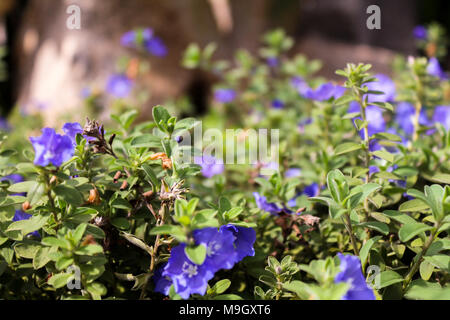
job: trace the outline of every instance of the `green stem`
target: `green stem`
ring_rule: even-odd
[[[357,242],[354,234],[352,228],[350,216],[348,213],[345,213],[344,216],[345,217],[344,224],[349,234],[354,252],[356,256],[359,256],[359,250],[357,246]]]
[[[437,232],[439,229],[441,225],[441,223],[436,223],[434,230],[431,233],[429,237],[423,247],[421,252],[419,253],[415,262],[410,270],[406,276],[404,281],[403,284],[403,291],[407,288],[413,277],[419,269],[421,263],[424,255],[426,255],[427,252],[429,248],[437,236]]]

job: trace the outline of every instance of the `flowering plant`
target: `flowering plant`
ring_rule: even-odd
[[[314,75],[322,63],[297,55],[291,58],[287,54],[294,43],[282,30],[276,30],[265,35],[258,56],[239,49],[233,62],[212,59],[217,46],[210,44],[203,49],[193,44],[187,48],[182,63],[184,67],[213,73],[219,79],[211,92],[211,109],[200,119],[203,129],[214,129],[224,135],[200,148],[189,137],[199,126],[195,118],[179,118],[181,111],[169,103],[167,108],[158,105],[152,109],[153,121],[137,122],[139,112],[125,104],[134,82],[124,74],[111,76],[106,87],[107,93],[121,101],[121,111],[103,123],[88,119],[84,124],[73,122],[64,124],[60,133],[51,127],[31,135],[20,152],[7,130],[3,130],[0,148],[0,297],[7,299],[342,299],[450,299],[449,275],[450,257],[450,109],[448,76],[438,62],[439,55],[397,60],[392,77],[371,73],[371,65],[351,64],[336,72],[340,80],[332,83]],[[280,151],[275,158],[241,163],[225,163],[223,155],[235,147],[222,141],[227,128],[241,128],[236,137],[248,154],[259,146],[246,140],[255,129],[278,129],[280,143],[269,142]],[[162,58],[168,50],[150,28],[127,32],[121,40],[124,46]],[[421,43],[436,31],[414,30]],[[216,145],[216,155],[206,151]]]

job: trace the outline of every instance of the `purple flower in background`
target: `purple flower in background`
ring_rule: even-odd
[[[316,183],[312,183],[312,184],[305,187],[303,191],[303,194],[307,195],[309,197],[315,197],[319,195],[320,191],[319,185]]]
[[[273,108],[277,109],[281,109],[283,108],[285,104],[282,100],[278,99],[274,99],[271,104]]]
[[[277,57],[268,57],[266,60],[267,63],[269,67],[273,68],[277,68],[279,65],[279,61]]]
[[[304,119],[298,123],[298,129],[299,133],[304,133],[305,127],[305,126],[310,124],[314,121],[313,120],[312,118],[308,118]]]
[[[206,248],[206,258],[202,266],[207,269],[207,274],[211,273],[211,279],[215,272],[221,269],[231,269],[237,261],[237,253],[234,247],[235,238],[233,234],[230,230],[224,229],[220,231],[214,227],[195,230],[193,233],[194,238],[197,245],[203,244]]]
[[[155,285],[155,291],[163,294],[167,296],[169,295],[170,288],[172,285],[172,280],[167,276],[163,276],[163,272],[165,267],[168,263],[164,263],[163,265],[156,270],[153,276],[153,280]]]
[[[244,258],[248,256],[255,256],[254,246],[253,248],[256,238],[256,233],[253,228],[249,228],[228,224],[220,228],[220,231],[225,230],[231,231],[235,238],[234,242],[234,246],[237,253],[237,258],[236,262],[240,261]]]
[[[282,211],[282,207],[281,209],[277,204],[267,202],[267,200],[265,196],[261,195],[257,192],[254,192],[253,195],[255,199],[255,201],[259,209],[263,210],[275,215]]]
[[[438,122],[442,124],[446,130],[450,130],[450,106],[436,106],[434,110],[433,120],[434,122]]]
[[[366,108],[366,119],[368,122],[368,127],[367,125],[368,133],[369,137],[377,133],[382,132],[386,130],[386,125],[385,121],[383,117],[383,110],[376,106],[371,105]],[[352,101],[349,106],[348,113],[360,112],[360,106],[358,102]],[[381,148],[378,144],[376,140],[372,140],[369,145],[370,152],[371,151],[379,150]],[[364,130],[360,130],[359,134],[362,139],[364,138]],[[353,118],[353,120],[358,119],[362,120],[361,116],[356,118]]]
[[[225,167],[222,161],[212,156],[205,155],[202,157],[195,157],[194,159],[194,163],[199,165],[203,168],[202,169],[201,171],[203,176],[207,178],[211,178],[216,175],[223,173],[225,169]]]
[[[162,40],[158,37],[155,36],[148,40],[145,44],[145,46],[148,52],[157,57],[163,57],[167,55],[167,49],[165,45]]]
[[[16,210],[15,213],[15,214],[12,220],[14,222],[18,221],[27,220],[31,218],[33,216],[20,210]],[[35,231],[30,233],[26,236],[33,236],[37,238],[40,238],[40,235],[38,231]]]
[[[380,172],[380,169],[376,166],[369,166],[369,175],[373,175],[372,174]]]
[[[359,258],[355,256],[351,255],[344,255],[338,252],[338,256],[340,260],[340,268],[341,272],[337,274],[334,281],[337,283],[345,282],[349,284],[350,288],[347,292],[342,298],[344,300],[375,300],[375,296],[372,289],[368,286],[362,273],[361,264]]]
[[[287,170],[286,170],[285,174],[285,178],[290,178],[299,177],[301,174],[301,169],[299,168],[291,168]]]
[[[413,118],[415,117],[415,109],[413,105],[407,102],[402,102],[397,105],[396,112],[395,120],[399,126],[404,132],[408,136],[412,135],[414,130]],[[428,126],[433,125],[427,117],[426,111],[422,108],[419,118],[419,124],[421,125]]]
[[[11,128],[8,122],[5,118],[1,117],[0,118],[0,131],[3,131],[8,132]]]
[[[429,62],[426,69],[428,74],[435,77],[442,79],[440,80],[445,80],[447,79],[447,75],[446,74],[442,69],[437,58],[433,57],[429,59]]]
[[[302,77],[296,76],[292,78],[290,82],[292,87],[301,95],[305,95],[304,94],[309,88],[308,84],[306,82]]]
[[[232,89],[223,88],[215,90],[214,95],[216,101],[223,103],[230,103],[234,101],[236,97],[236,92]]]
[[[188,299],[190,295],[195,293],[203,296],[206,292],[208,282],[215,274],[209,270],[205,264],[199,265],[195,264],[189,260],[185,253],[185,249],[186,245],[184,243],[175,247],[171,250],[171,254],[167,264],[162,272],[162,276],[172,279],[175,291],[178,294],[184,299]]]
[[[41,137],[29,137],[35,151],[35,157],[34,164],[41,166],[46,166],[51,163],[58,168],[62,163],[67,161],[73,156],[74,152],[74,148],[70,137],[64,135],[60,135],[56,133],[54,129],[48,128],[43,128]]]
[[[332,98],[337,99],[341,97],[345,92],[346,88],[328,82],[328,83],[321,84],[321,85],[314,90],[315,89],[308,88],[302,92],[300,92],[305,98],[318,101],[324,101],[328,100]]]
[[[395,83],[386,75],[382,74],[378,74],[374,76],[379,80],[375,82],[368,82],[367,85],[368,89],[374,91],[380,91],[384,94],[368,94],[368,102],[386,102],[393,101],[395,97],[396,93]]]
[[[127,97],[130,93],[133,87],[133,81],[125,75],[123,74],[114,74],[109,77],[106,87],[106,91],[110,94],[118,98],[123,98]]]
[[[424,26],[420,25],[417,25],[413,30],[413,34],[416,39],[421,40],[426,40],[427,38],[427,30]]]
[[[23,176],[19,174],[10,174],[12,175],[5,176],[1,178],[0,177],[0,181],[8,180],[9,181],[14,184],[16,183],[23,182],[24,180]]]

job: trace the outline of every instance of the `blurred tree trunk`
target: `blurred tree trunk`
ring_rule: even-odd
[[[152,95],[143,108],[143,114],[150,114],[151,106],[158,104],[187,92],[192,95],[207,95],[209,80],[199,73],[184,70],[180,65],[182,54],[188,43],[196,42],[203,46],[212,40],[220,45],[216,57],[229,59],[237,48],[245,48],[256,52],[262,33],[273,27],[283,27],[300,42],[297,49],[311,58],[319,57],[325,61],[323,75],[333,75],[335,68],[343,67],[343,63],[363,59],[385,68],[393,53],[389,51],[372,51],[370,46],[375,45],[405,52],[411,52],[411,40],[408,36],[414,24],[414,6],[407,0],[390,1],[386,0],[377,1],[382,10],[382,30],[367,30],[365,22],[367,17],[366,10],[370,0],[282,0],[229,0],[233,28],[229,35],[219,32],[210,3],[216,0],[111,0],[105,1],[83,0],[19,0],[27,4],[20,18],[13,22],[17,30],[14,39],[14,98],[25,112],[38,111],[43,114],[47,124],[53,124],[57,121],[74,119],[81,120],[83,113],[80,109],[83,88],[96,84],[102,90],[109,75],[114,72],[117,59],[122,55],[131,53],[120,45],[120,39],[123,33],[137,27],[150,27],[162,38],[169,48],[169,55],[163,59],[149,58],[151,70],[142,83]],[[81,30],[70,30],[66,27],[67,7],[74,4],[81,8]],[[367,44],[363,48],[366,55],[361,55],[361,50],[353,50],[353,45]],[[328,53],[340,51],[344,56]],[[401,11],[401,18],[395,15]]]

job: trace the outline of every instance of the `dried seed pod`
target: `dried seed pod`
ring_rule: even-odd
[[[151,189],[150,191],[146,191],[148,192],[143,193],[143,196],[146,198],[151,198],[153,195],[154,193]]]
[[[95,187],[94,189],[91,189],[90,192],[88,200],[88,203],[92,204],[96,204],[96,205],[100,204],[101,200],[100,201],[100,196],[98,191]]]
[[[90,234],[86,236],[81,245],[81,246],[85,246],[91,244],[97,244],[97,243],[92,235],[91,236]]]
[[[50,180],[49,183],[52,184],[56,182],[57,181],[57,177],[54,175],[53,175]]]
[[[164,170],[167,169],[172,169],[172,163],[171,159],[167,158],[165,159],[163,159],[162,162],[162,167]]]
[[[25,211],[26,211],[32,208],[29,202],[30,201],[25,201],[22,205],[22,210]]]
[[[156,160],[161,159],[168,158],[166,153],[162,152],[158,153],[156,153],[151,155],[149,158],[149,160]]]
[[[128,186],[128,182],[125,180],[124,180],[120,188],[121,191],[125,190],[125,188],[126,190]]]
[[[122,173],[121,171],[117,171],[116,174],[115,174],[113,179],[114,183],[117,183],[120,178],[122,174]]]

